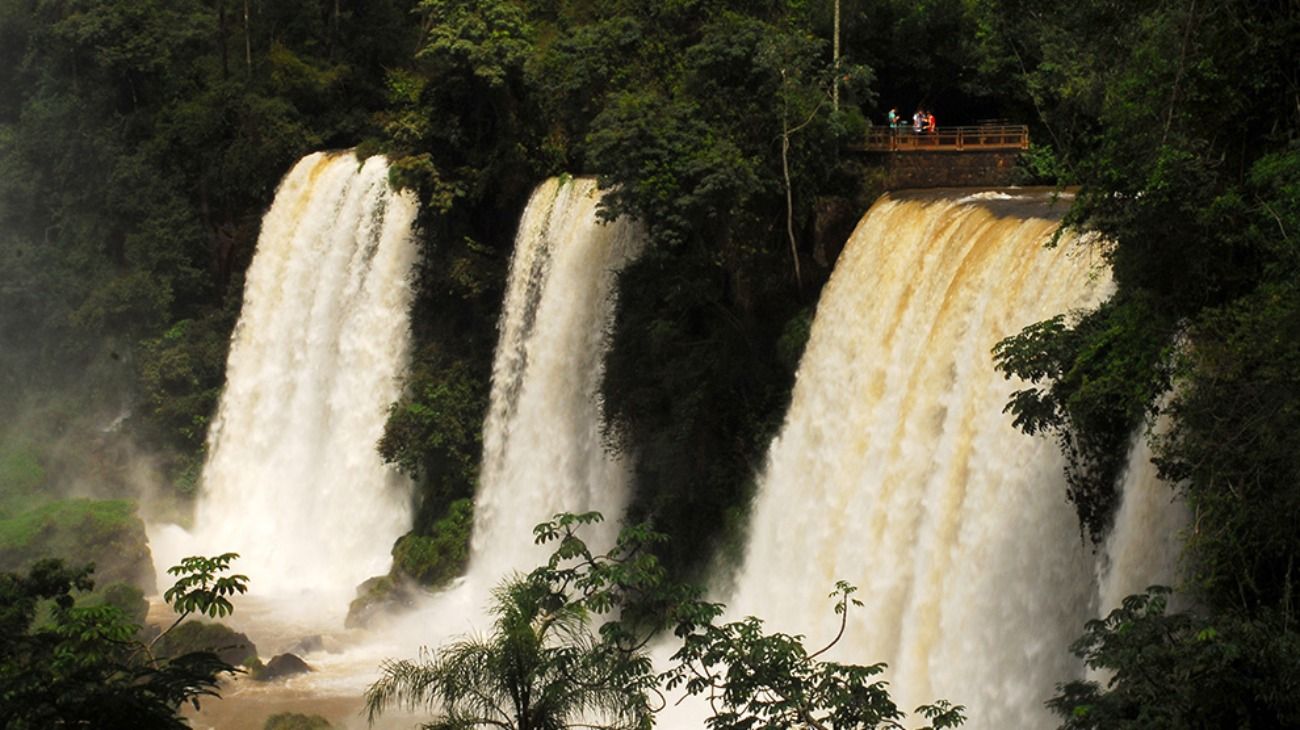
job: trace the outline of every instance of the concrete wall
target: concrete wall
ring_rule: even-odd
[[[890,189],[947,187],[1003,187],[1013,184],[1015,166],[1019,150],[996,150],[991,151],[867,153],[871,162],[884,166],[886,173],[885,188]]]

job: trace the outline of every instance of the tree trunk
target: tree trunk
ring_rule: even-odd
[[[833,34],[833,63],[832,67],[833,77],[832,93],[833,111],[839,111],[839,94],[840,72],[839,68],[840,46],[841,5],[840,0],[835,0],[834,5]]]
[[[250,0],[244,0],[244,31],[245,49],[246,71],[247,76],[251,79],[251,47],[250,24]]]
[[[798,290],[802,293],[802,283],[800,266],[796,240],[794,232],[793,219],[792,186],[788,161],[791,131],[789,126],[787,113],[783,105],[781,147],[787,214],[786,224]]]
[[[1196,19],[1196,0],[1191,0],[1182,41],[1178,65],[1169,101],[1166,105],[1166,117],[1161,142],[1162,147],[1166,142],[1171,128],[1174,111],[1178,98],[1180,84],[1185,72],[1188,49]]]
[[[332,13],[329,25],[329,31],[327,43],[327,58],[332,61],[335,56],[335,51],[339,41],[340,23],[340,0],[334,0],[332,9]]]
[[[227,36],[227,20],[225,0],[217,0],[218,26],[217,44],[221,60],[222,78],[224,80],[228,79],[229,72]]]

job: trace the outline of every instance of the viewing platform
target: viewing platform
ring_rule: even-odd
[[[859,145],[849,145],[850,149],[869,152],[913,152],[918,151],[941,152],[956,152],[990,150],[1026,150],[1029,146],[1028,125],[980,125],[976,126],[940,127],[932,132],[916,132],[910,127],[874,127],[869,130],[864,143]]]
[[[1026,125],[980,125],[972,127],[939,127],[934,131],[914,131],[909,127],[871,127],[863,144],[850,144],[848,148],[860,152],[963,152],[987,149],[1030,149],[1030,128]]]
[[[975,126],[941,127],[932,132],[916,132],[910,127],[872,127],[861,144],[848,144],[848,149],[874,159],[885,172],[884,182],[886,189],[950,187],[1002,187],[1016,182],[1016,165],[1019,155],[1029,148],[1029,134],[1027,125],[999,124],[983,124]]]

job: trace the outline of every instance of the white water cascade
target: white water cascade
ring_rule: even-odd
[[[388,405],[398,397],[408,353],[410,278],[418,250],[410,230],[418,208],[412,197],[389,189],[386,160],[374,156],[361,164],[352,153],[316,153],[303,158],[284,179],[263,222],[227,364],[227,383],[208,436],[208,458],[201,476],[201,493],[191,535],[155,534],[155,546],[162,542],[161,568],[184,555],[234,551],[242,554],[234,569],[249,576],[256,596],[332,591],[342,594],[337,600],[311,602],[341,620],[357,583],[388,570],[392,544],[410,525],[410,484],[376,455]]]
[[[533,545],[532,527],[559,512],[601,511],[608,519],[604,535],[610,535],[622,515],[627,495],[627,466],[603,447],[599,394],[614,313],[616,273],[639,253],[644,238],[638,227],[623,220],[601,224],[595,216],[600,194],[593,179],[547,180],[534,191],[520,220],[512,257],[493,368],[489,409],[484,428],[484,452],[467,574],[445,590],[427,598],[418,609],[371,629],[366,646],[356,649],[343,665],[336,687],[359,692],[356,671],[368,682],[383,658],[410,657],[419,646],[437,647],[456,637],[489,631],[491,591],[513,572],[529,570],[542,562],[550,550]]]
[[[1094,305],[1110,292],[1109,274],[1095,254],[1066,235],[1055,248],[1046,248],[1064,206],[1050,209],[1047,193],[1021,191],[958,196],[948,191],[886,195],[863,219],[847,245],[820,302],[784,426],[772,445],[754,506],[748,543],[729,614],[762,616],[770,629],[807,635],[810,648],[832,638],[839,623],[826,596],[841,578],[857,586],[864,606],[851,610],[845,639],[835,648],[835,658],[858,663],[886,662],[893,698],[904,711],[939,698],[966,705],[972,728],[1050,728],[1056,724],[1043,705],[1057,683],[1080,675],[1083,669],[1066,648],[1098,610],[1098,560],[1082,537],[1065,493],[1062,459],[1053,439],[1026,437],[1001,410],[1017,383],[1008,382],[992,368],[991,347],[1028,324],[1068,310]],[[1127,586],[1172,580],[1140,555],[1112,565],[1109,581]]]
[[[623,461],[603,448],[599,394],[613,320],[617,272],[640,252],[644,239],[639,227],[622,220],[606,224],[596,219],[599,192],[593,179],[549,180],[536,188],[520,221],[500,322],[488,416],[484,428],[484,453],[468,575],[407,614],[378,619],[364,631],[339,632],[317,622],[253,632],[254,639],[274,647],[324,629],[326,650],[303,654],[316,671],[280,685],[242,684],[221,703],[209,703],[203,720],[217,727],[258,728],[270,712],[286,710],[320,712],[327,707],[336,727],[366,727],[358,711],[361,694],[386,658],[413,658],[421,646],[437,647],[458,636],[488,629],[491,589],[512,571],[531,569],[548,553],[532,543],[532,527],[561,511],[601,511],[608,519],[605,535],[612,534],[626,503],[627,469]],[[386,486],[348,501],[330,502],[342,521],[401,506],[385,524],[371,525],[369,542],[347,548],[376,553],[376,560],[360,577],[386,572],[392,539],[383,532],[406,526],[405,488],[380,467]],[[301,189],[307,185],[323,188],[336,171],[333,162],[308,158],[286,178],[264,229],[305,226],[282,219],[291,209],[309,219],[312,206],[327,203]],[[368,395],[379,407],[372,433],[350,439],[350,445],[371,455],[383,424],[383,407],[396,395],[375,384],[353,384],[349,393],[363,401],[346,407],[373,412]],[[384,326],[399,322],[404,336],[405,318],[397,312],[386,323],[369,318],[369,331],[355,333],[356,340],[378,349],[398,342],[384,333]],[[236,375],[234,354],[218,439],[223,446],[234,417],[226,416]],[[416,718],[399,711],[382,717],[379,727],[411,727]],[[275,417],[255,400],[243,404],[259,411],[241,417],[244,428],[260,428],[247,419]],[[279,502],[263,507],[281,523],[299,505]],[[336,548],[315,537],[302,541],[303,550],[321,555]],[[348,593],[337,606],[345,611],[355,583],[335,577]],[[204,519],[217,515],[215,495],[204,499]],[[238,615],[248,619],[250,600],[239,600]],[[363,304],[345,301],[330,306],[343,312]],[[250,328],[249,299],[239,337]],[[317,452],[325,467],[335,463],[333,455]],[[344,405],[340,391],[325,389],[339,405]],[[279,421],[263,438],[287,430]],[[384,204],[394,211],[401,200],[389,197]],[[290,549],[296,537],[273,540]],[[309,562],[328,566],[332,558],[318,557]],[[356,183],[368,180],[369,162]],[[277,366],[277,374],[295,369]],[[290,392],[300,386],[281,384]],[[310,504],[308,495],[294,497]],[[380,250],[389,238],[380,236]],[[293,279],[281,269],[278,277]]]
[[[606,517],[607,536],[621,517],[626,503],[627,466],[603,447],[600,391],[613,320],[617,272],[638,254],[645,240],[638,226],[624,220],[601,224],[596,217],[600,194],[593,179],[549,180],[535,190],[521,219],[499,326],[500,333],[493,367],[490,409],[484,428],[484,452],[481,483],[476,499],[470,577],[491,585],[511,571],[531,569],[549,552],[532,545],[532,527],[559,512],[601,511]]]
[[[1097,616],[1102,617],[1120,606],[1126,596],[1141,592],[1154,583],[1175,586],[1182,541],[1181,533],[1189,523],[1190,514],[1181,499],[1175,500],[1170,486],[1158,478],[1152,459],[1152,451],[1144,434],[1134,440],[1120,487],[1121,501],[1097,564],[1098,592]],[[1175,596],[1175,611],[1181,597]]]

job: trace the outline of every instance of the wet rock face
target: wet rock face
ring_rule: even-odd
[[[837,258],[861,216],[861,212],[850,199],[842,197],[821,197],[814,202],[813,215],[813,258],[818,266],[828,271],[832,269]]]
[[[192,620],[181,624],[161,639],[154,649],[159,656],[174,657],[192,652],[209,651],[214,653],[223,661],[233,666],[246,665],[256,661],[258,650],[246,634],[234,630],[222,624]]]
[[[919,188],[960,187],[1006,187],[1016,182],[1016,163],[1020,151],[1003,151],[877,153],[873,155],[886,169],[885,187],[890,190]]]
[[[306,662],[296,655],[289,653],[275,655],[265,666],[253,672],[253,679],[260,681],[269,681],[314,671]]]
[[[421,589],[411,581],[402,577],[378,576],[362,583],[358,588],[358,597],[350,604],[344,628],[364,628],[370,625],[373,620],[382,615],[390,613],[400,613],[415,606],[418,598],[422,593]]]
[[[0,572],[25,572],[37,559],[50,557],[59,558],[69,565],[79,567],[92,562],[95,566],[93,579],[99,587],[118,582],[130,583],[149,595],[157,591],[151,552],[145,530],[134,503],[124,500],[67,499],[48,502],[16,514],[5,514],[0,506]]]

